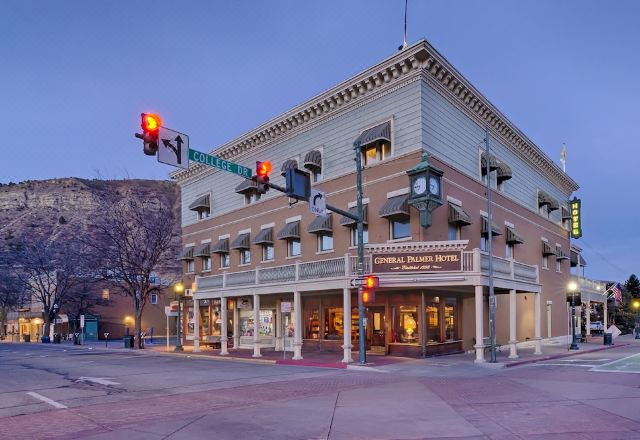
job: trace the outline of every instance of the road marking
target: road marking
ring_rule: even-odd
[[[57,402],[53,400],[35,392],[27,392],[26,394],[35,398],[51,405],[59,409],[65,409],[68,407],[63,404]]]
[[[104,378],[84,377],[80,377],[75,381],[92,382],[104,385],[119,385],[120,383],[108,380],[109,379]]]
[[[542,363],[538,364],[533,364],[533,366],[553,366],[574,367],[582,367],[593,368],[594,366],[595,365],[587,364],[573,364],[553,363]]]

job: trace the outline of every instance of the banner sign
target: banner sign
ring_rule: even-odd
[[[442,251],[440,252],[418,252],[375,254],[372,257],[372,273],[396,273],[427,272],[462,271],[462,251]]]
[[[571,238],[576,239],[582,237],[581,216],[581,199],[575,198],[570,201],[571,217]]]

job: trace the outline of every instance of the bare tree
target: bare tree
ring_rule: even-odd
[[[98,297],[96,293],[92,291],[95,286],[97,280],[94,276],[81,279],[74,288],[74,290],[67,298],[62,306],[69,319],[69,329],[71,333],[75,333],[79,331],[78,327],[79,327],[80,316],[90,314],[93,312],[93,307],[97,304]]]
[[[22,305],[25,301],[25,291],[22,284],[18,281],[9,265],[0,264],[0,339],[6,337],[5,328],[8,312],[9,312]]]
[[[162,293],[154,275],[159,274],[161,278],[172,282],[178,278],[178,271],[175,259],[179,238],[173,208],[156,199],[144,201],[131,197],[127,197],[116,200],[104,198],[100,202],[102,214],[93,225],[94,230],[93,237],[87,244],[94,247],[94,253],[98,259],[94,267],[100,267],[101,277],[111,282],[115,291],[119,291],[132,299],[135,319],[135,348],[141,348],[141,324],[144,308],[152,293]]]

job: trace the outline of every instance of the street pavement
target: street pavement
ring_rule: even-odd
[[[141,353],[88,346],[79,347],[38,344],[0,344],[0,439],[64,439],[77,438],[102,439],[374,439],[479,438],[512,439],[640,439],[640,351],[640,341],[622,337],[612,349],[579,353],[497,370],[474,365],[469,356],[452,356],[390,363],[357,370],[219,360],[204,356],[178,355],[147,350]]]

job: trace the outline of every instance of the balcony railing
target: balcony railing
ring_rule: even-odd
[[[593,295],[605,296],[606,284],[603,282],[583,277],[578,277],[572,276],[572,280],[578,284],[578,291],[586,293]]]

